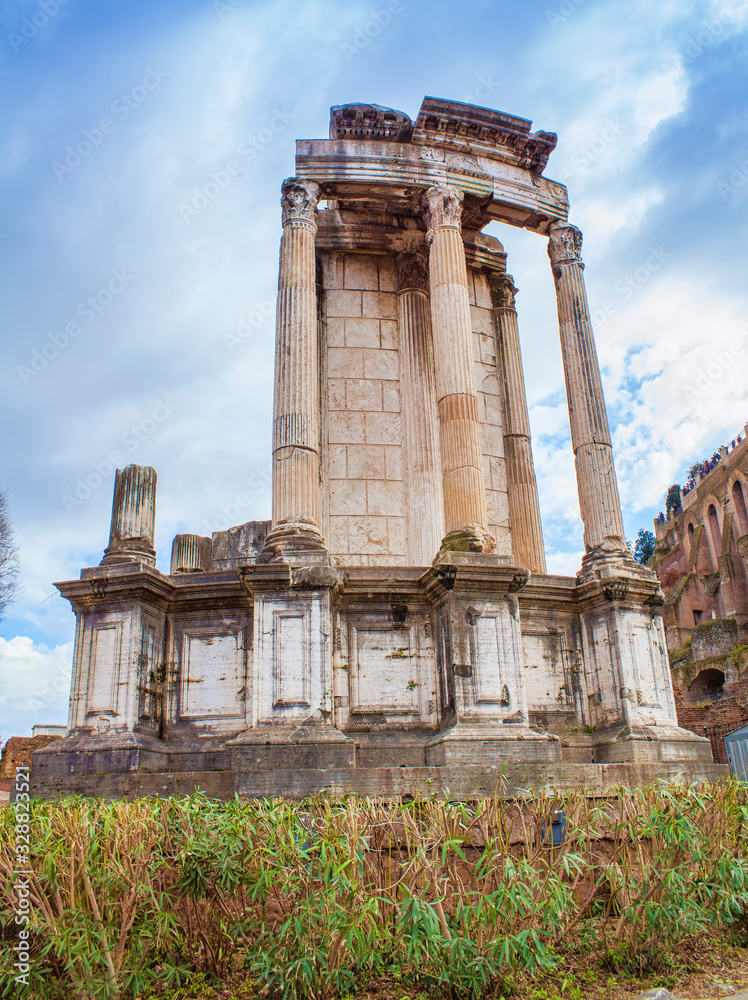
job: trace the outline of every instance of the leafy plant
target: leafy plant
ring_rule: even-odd
[[[682,509],[681,490],[679,484],[674,484],[669,487],[666,496],[666,510],[668,521],[672,515],[680,513]]]
[[[594,796],[584,790],[533,794],[512,802],[498,797],[469,803],[433,798],[405,802],[317,796],[300,803],[278,800],[218,802],[199,794],[181,798],[111,802],[71,798],[53,803],[34,801],[30,806],[33,982],[28,995],[48,1000],[71,996],[120,997],[148,996],[158,983],[177,992],[218,981],[242,968],[270,998],[323,1000],[355,994],[370,977],[387,974],[411,993],[446,987],[455,998],[507,994],[515,974],[558,975],[564,950],[570,947],[609,970],[637,972],[658,966],[681,939],[741,920],[748,910],[747,789],[736,782],[711,786],[661,785]],[[14,894],[13,809],[0,811],[0,950],[5,970],[12,968]],[[554,979],[550,998],[577,1000],[580,984],[570,977]],[[568,817],[563,842],[554,848],[544,834],[559,808]],[[0,980],[1,996],[18,995],[11,974]]]
[[[655,548],[655,537],[652,532],[644,529],[639,529],[635,542],[634,551],[636,561],[645,565],[654,554]]]

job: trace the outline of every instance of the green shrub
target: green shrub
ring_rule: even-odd
[[[282,800],[218,802],[202,796],[117,802],[76,798],[31,804],[32,983],[26,995],[48,1000],[64,997],[129,997],[147,993],[156,983],[177,987],[199,974],[212,983],[241,968],[271,997],[323,999],[352,994],[371,976],[388,972],[420,987],[445,986],[457,997],[488,995],[517,972],[552,972],[566,947],[586,949],[592,963],[642,970],[657,964],[681,939],[734,921],[748,910],[747,793],[742,783],[708,786],[658,785],[596,799],[583,790],[530,796],[520,801],[486,799],[468,804],[429,798],[406,803],[347,797],[339,802],[320,796],[298,804]],[[1,996],[24,996],[13,979],[13,809],[0,811],[0,918],[3,924]],[[566,835],[560,847],[549,847],[545,832],[559,807],[567,813]]]

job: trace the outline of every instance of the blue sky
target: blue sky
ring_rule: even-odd
[[[160,568],[167,569],[172,536],[181,531],[209,532],[247,519],[268,517],[273,317],[281,179],[293,173],[294,139],[327,136],[330,105],[365,100],[416,114],[424,94],[481,104],[534,120],[534,127],[560,135],[545,174],[569,185],[572,220],[583,230],[587,285],[595,322],[628,536],[650,525],[671,482],[684,480],[686,468],[735,436],[747,420],[748,294],[746,279],[748,164],[748,3],[743,0],[580,0],[446,3],[422,0],[289,2],[20,0],[0,5],[2,215],[0,219],[3,300],[0,480],[13,514],[22,570],[18,599],[0,628],[0,735],[23,735],[33,723],[65,722],[75,618],[52,584],[99,562],[108,537],[114,465],[135,461],[158,470],[157,541]],[[494,224],[490,230],[504,242],[515,279],[549,570],[575,573],[582,548],[553,290],[543,238]],[[215,174],[225,186],[195,215],[184,210]],[[252,333],[237,346],[228,336],[248,316]]]

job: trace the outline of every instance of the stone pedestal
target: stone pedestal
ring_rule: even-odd
[[[636,563],[629,570],[619,565],[616,570],[600,571],[595,579],[589,577],[578,587],[577,598],[581,623],[589,722],[593,729],[594,758],[598,762],[712,762],[711,742],[678,726],[661,609],[663,600],[656,576]]]
[[[156,565],[156,552],[153,544],[157,477],[156,470],[132,464],[124,469],[116,471],[109,542],[100,565],[108,566],[135,561],[151,566]]]
[[[239,567],[237,572],[244,588],[252,595],[254,628],[250,689],[251,701],[247,714],[250,727],[230,742],[235,751],[248,755],[247,747],[263,746],[268,767],[282,766],[292,760],[287,749],[292,745],[304,745],[304,758],[335,761],[353,761],[353,742],[333,725],[332,616],[332,594],[341,585],[342,575],[328,566],[292,567],[286,563]],[[345,746],[342,751],[334,749],[337,744]],[[323,762],[308,766],[326,766]]]
[[[445,729],[427,744],[427,765],[487,763],[493,760],[560,760],[560,744],[557,738],[533,730],[529,725],[523,670],[523,658],[518,593],[527,582],[528,572],[509,565],[507,560],[493,555],[447,552],[434,562],[432,589],[439,623]]]
[[[442,543],[442,550],[492,552],[496,542],[489,533],[474,368],[470,310],[464,247],[461,232],[462,192],[450,186],[429,188],[423,199],[431,246],[429,258],[432,323],[437,406],[438,410],[444,501],[445,538]]]
[[[134,730],[141,718],[151,676],[157,672],[162,661],[165,595],[168,589],[165,579],[155,570],[133,561],[119,565],[95,567],[82,571],[81,580],[60,586],[62,593],[76,601],[77,618],[68,725],[71,736],[84,734],[106,737]]]

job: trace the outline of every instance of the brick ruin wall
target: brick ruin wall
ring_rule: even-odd
[[[748,723],[748,646],[743,638],[740,644],[719,655],[695,660],[688,644],[680,651],[671,654],[671,670],[679,725],[711,740],[715,763],[728,763],[724,742],[725,735]],[[707,671],[720,671],[725,677],[722,691],[710,691],[689,690],[699,687],[700,679],[704,679]],[[712,624],[718,632],[719,619]],[[711,645],[707,636],[704,643]]]
[[[0,788],[8,790],[10,783],[15,776],[17,767],[24,765],[30,766],[33,752],[38,749],[46,746],[61,737],[47,734],[33,737],[10,737],[3,746],[0,758]]]

